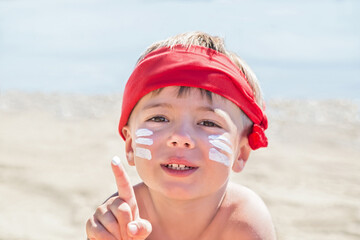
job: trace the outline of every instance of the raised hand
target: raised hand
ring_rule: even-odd
[[[118,191],[118,196],[114,196],[110,198],[103,204],[98,207],[92,217],[88,219],[86,226],[87,237],[91,240],[129,240],[127,239],[141,240],[146,239],[151,232],[152,227],[149,221],[140,218],[139,211],[133,188],[131,185],[129,178],[124,169],[119,158],[115,156],[112,161],[112,168],[115,178]]]

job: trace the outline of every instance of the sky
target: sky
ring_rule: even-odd
[[[169,1],[161,0],[135,1],[113,0],[27,0],[0,0],[0,92],[13,90],[94,94],[120,93],[135,64],[136,60],[147,47],[155,41],[161,40],[179,33],[198,30],[223,37],[228,49],[235,52],[249,64],[258,77],[266,98],[341,98],[360,99],[360,1],[352,0],[313,0],[295,1],[275,0],[271,1],[259,0]]]

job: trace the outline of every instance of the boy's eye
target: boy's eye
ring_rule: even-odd
[[[201,125],[208,127],[216,127],[220,128],[220,126],[213,122],[208,120],[203,120],[205,121],[202,121],[198,124]]]
[[[168,122],[168,121],[165,117],[161,116],[157,116],[153,117],[149,119],[148,120],[148,121],[159,122]]]

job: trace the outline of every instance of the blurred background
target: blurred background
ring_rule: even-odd
[[[360,23],[360,0],[270,0],[193,0],[136,0],[132,1],[112,0],[0,0],[0,240],[85,239],[85,223],[97,206],[116,190],[110,167],[111,156],[118,155],[124,160],[123,143],[117,132],[123,88],[139,56],[151,43],[179,33],[199,30],[224,38],[228,49],[234,51],[248,63],[259,78],[267,103],[269,147],[252,153],[244,171],[231,177],[232,181],[248,186],[262,197],[272,214],[279,240],[321,240],[360,240],[360,186]],[[133,168],[125,166],[134,184],[141,181]]]
[[[96,0],[54,0],[50,1],[40,0],[25,1],[17,0],[1,0],[0,5],[0,88],[2,92],[15,89],[29,91],[58,92],[66,92],[92,94],[121,92],[127,79],[131,72],[138,57],[151,43],[182,32],[199,30],[223,37],[229,49],[237,53],[252,67],[260,80],[265,94],[267,98],[358,98],[360,86],[360,2],[355,0],[318,0],[312,1],[258,0],[254,1],[242,0],[185,1],[167,0],[134,1]]]

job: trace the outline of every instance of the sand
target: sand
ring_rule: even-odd
[[[114,154],[124,159],[122,140],[116,131],[120,112],[121,95],[95,96],[14,92],[2,92],[0,99],[0,240],[21,239],[32,240],[47,239],[85,239],[85,222],[99,204],[116,189],[109,162]],[[360,124],[359,105],[351,101],[337,100],[282,100],[268,101],[268,112],[270,123],[268,133],[270,148],[254,151],[242,174],[232,174],[232,180],[251,188],[263,198],[269,208],[274,220],[279,239],[294,240],[314,239],[319,240],[360,239]],[[134,184],[140,181],[132,167],[126,167]]]

